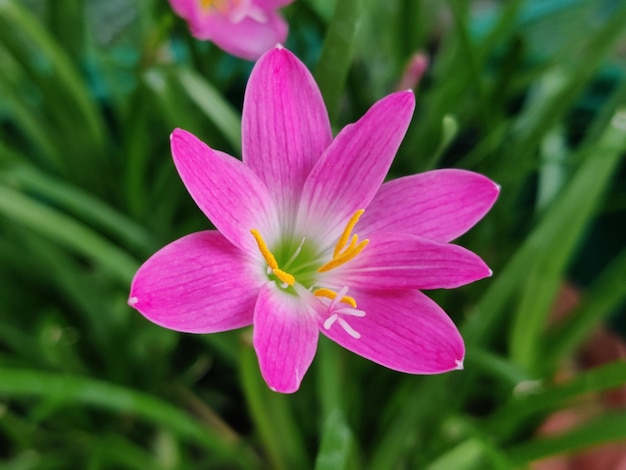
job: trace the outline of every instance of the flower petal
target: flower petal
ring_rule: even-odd
[[[400,233],[379,233],[372,234],[369,238],[370,242],[355,259],[336,269],[332,276],[338,284],[354,287],[381,289],[398,289],[407,288],[424,289],[455,288],[489,276],[493,273],[479,256],[464,248],[452,244],[436,242],[428,239]]]
[[[282,207],[282,214],[290,214],[294,217],[303,184],[314,165],[331,142],[332,138],[329,120],[321,94],[309,71],[291,52],[281,47],[276,47],[261,58],[254,67],[247,85],[242,116],[243,160],[266,184],[278,205]]]
[[[270,389],[283,393],[292,393],[298,390],[302,379],[311,364],[317,348],[317,342],[319,333],[315,314],[313,310],[309,308],[306,302],[277,288],[274,283],[269,283],[262,288],[256,306],[254,314],[254,324],[253,341],[262,374]]]
[[[268,10],[263,12],[264,21],[259,21],[251,17],[246,17],[240,21],[235,23],[222,16],[213,16],[206,21],[206,33],[212,41],[225,51],[235,56],[252,61],[259,59],[264,53],[270,50],[277,44],[285,42],[288,32],[288,26],[285,20],[275,11]]]
[[[186,20],[190,20],[196,16],[199,15],[200,7],[199,3],[197,2],[186,0],[169,0],[170,5],[176,14],[180,16]]]
[[[393,180],[383,184],[359,222],[359,233],[363,235],[378,231],[408,233],[443,242],[448,242],[462,235],[481,219],[494,204],[499,192],[499,186],[483,175],[464,170],[446,169],[432,171]]]
[[[263,277],[255,275],[241,252],[216,231],[204,231],[188,235],[165,246],[145,262],[136,273],[131,285],[129,304],[154,323],[173,330],[194,333],[209,333],[239,328],[252,324],[254,307],[259,290],[263,282]]]
[[[389,95],[373,105],[363,117],[354,124],[346,126],[337,136],[312,170],[303,188],[302,201],[299,212],[298,226],[305,233],[326,233],[329,240],[337,237],[348,220],[357,210],[367,207],[379,188],[392,162],[410,122],[415,102],[413,93],[409,90]]]
[[[361,292],[351,291],[359,303],[359,309],[367,312],[364,317],[348,317],[349,326],[360,335],[358,339],[351,335],[336,322],[328,329],[323,328],[324,318],[319,318],[322,333],[347,349],[376,363],[397,371],[415,374],[434,374],[462,368],[465,349],[461,336],[453,322],[437,304],[419,291],[411,290],[398,291]]]
[[[188,191],[198,206],[224,236],[235,245],[256,257],[260,256],[255,241],[249,230],[256,229],[265,237],[266,242],[271,242],[278,233],[278,226],[275,208],[266,187],[251,170],[240,161],[224,153],[213,150],[192,134],[177,128],[171,135],[171,147],[175,165]]]
[[[294,2],[296,0],[256,0],[256,3],[260,6],[264,8],[271,9],[275,9],[283,7],[290,4]]]
[[[223,13],[215,10],[209,11],[202,7],[198,1],[182,0],[170,0],[171,7],[178,15],[187,20],[191,34],[198,39],[212,41],[228,53],[247,60],[255,60],[279,43],[283,43],[287,36],[288,26],[284,19],[272,8],[262,2],[250,2],[249,6],[241,5],[247,11],[238,11],[234,10],[227,13]]]

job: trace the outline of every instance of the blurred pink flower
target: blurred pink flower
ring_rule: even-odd
[[[247,60],[256,60],[264,53],[279,43],[283,43],[287,37],[288,27],[284,19],[277,13],[278,9],[293,2],[295,0],[169,0],[172,8],[176,13],[187,21],[192,35],[199,39],[211,41],[228,53]]]
[[[454,288],[491,275],[491,271],[476,254],[448,242],[464,233],[486,214],[497,197],[499,187],[483,175],[461,170],[437,170],[382,183],[411,120],[415,98],[411,91],[396,92],[379,101],[357,122],[347,126],[333,139],[327,114],[319,89],[305,66],[287,50],[278,47],[263,56],[252,71],[244,99],[243,116],[243,162],[211,148],[186,131],[176,129],[170,139],[176,168],[195,202],[217,229],[187,235],[158,251],[139,269],[132,283],[129,303],[155,324],[183,332],[210,333],[253,325],[253,343],[264,379],[273,390],[287,393],[296,391],[315,354],[319,331],[344,347],[379,364],[401,372],[425,374],[445,372],[463,367],[464,343],[456,327],[443,310],[418,289]]]

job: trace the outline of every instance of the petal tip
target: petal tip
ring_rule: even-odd
[[[138,297],[134,296],[130,296],[127,302],[129,306],[135,308],[139,301]]]

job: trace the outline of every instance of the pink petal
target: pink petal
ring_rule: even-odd
[[[288,25],[280,15],[274,11],[268,10],[262,12],[267,19],[263,22],[259,22],[249,16],[236,23],[223,16],[214,15],[206,19],[201,28],[193,33],[198,38],[204,35],[225,51],[235,56],[251,61],[259,59],[264,53],[270,50],[277,44],[286,42],[288,30]]]
[[[170,5],[176,14],[184,19],[189,20],[193,18],[199,14],[200,8],[199,2],[195,1],[185,0],[169,0]]]
[[[243,160],[266,184],[281,209],[281,214],[290,214],[294,216],[304,182],[316,162],[330,143],[332,138],[329,120],[321,94],[309,71],[291,52],[281,47],[276,47],[261,58],[252,71],[246,90],[243,109],[242,133],[243,141]]]
[[[442,242],[448,242],[462,235],[481,219],[494,204],[499,192],[499,186],[486,177],[479,174],[463,170],[445,169],[400,178],[383,184],[359,221],[360,233],[367,234],[378,231],[410,233]]]
[[[277,9],[293,3],[296,0],[257,0],[253,3],[255,3],[262,7],[262,8],[271,9]]]
[[[378,232],[368,237],[370,241],[363,251],[355,259],[336,269],[333,275],[339,285],[378,289],[398,289],[407,288],[424,289],[455,288],[492,275],[492,272],[480,257],[468,250],[456,245],[438,242],[406,234]]]
[[[320,327],[323,334],[352,352],[391,369],[411,374],[436,374],[462,368],[465,349],[463,341],[455,325],[439,306],[419,291],[411,290],[360,292],[351,292],[357,300],[358,308],[366,312],[365,317],[344,316],[349,325],[360,335],[358,339],[349,334],[336,321],[328,330],[324,328],[324,317],[320,318]]]
[[[154,323],[173,330],[194,333],[209,333],[239,328],[252,324],[254,307],[258,293],[263,281],[263,276],[256,276],[241,252],[216,231],[205,231],[188,235],[164,247],[145,262],[136,273],[131,285],[129,304]]]
[[[214,10],[210,11],[205,10],[197,0],[170,0],[171,7],[178,15],[187,20],[191,33],[195,37],[202,40],[210,40],[228,53],[247,60],[255,60],[279,43],[283,43],[287,37],[288,27],[284,19],[271,7],[263,2],[253,2],[253,8],[262,19],[258,19],[253,16],[247,16],[239,21],[233,21],[232,17]]]
[[[254,326],[253,341],[262,374],[269,387],[273,390],[283,393],[292,393],[298,390],[302,379],[312,361],[316,351],[319,332],[315,314],[302,299],[281,290],[272,282],[263,287],[259,296],[254,313]]]
[[[305,233],[326,233],[329,239],[336,238],[352,215],[359,209],[367,207],[379,188],[399,147],[411,119],[414,107],[414,94],[408,90],[389,95],[376,103],[370,109],[359,121],[344,128],[334,140],[328,149],[314,167],[304,186],[298,224]]]
[[[261,257],[250,230],[258,229],[267,242],[271,243],[278,232],[277,218],[274,205],[265,186],[252,171],[240,161],[224,153],[211,149],[192,134],[177,128],[171,135],[171,146],[175,165],[184,183],[195,202],[221,233],[230,241],[238,247],[248,251],[252,256]]]

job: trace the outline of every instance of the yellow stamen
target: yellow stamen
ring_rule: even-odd
[[[289,286],[293,286],[295,283],[295,277],[292,275],[280,269],[277,268],[272,270],[273,274],[279,279]]]
[[[353,248],[349,248],[347,249],[337,257],[335,257],[330,261],[317,269],[318,272],[326,272],[336,268],[342,265],[355,258],[358,254],[362,252],[369,242],[369,240],[367,239],[361,242]]]
[[[325,288],[319,288],[312,293],[316,296],[328,298],[332,300],[337,297],[337,293],[329,289]],[[349,305],[354,308],[358,307],[356,301],[353,297],[348,296],[343,296],[340,301]]]
[[[361,216],[364,212],[364,210],[360,209],[350,218],[335,247],[332,260],[318,268],[317,271],[321,273],[329,271],[355,258],[365,247],[370,242],[367,239],[359,242],[357,234],[352,235],[352,231]],[[350,238],[350,242],[346,248],[346,246]]]
[[[352,230],[356,224],[363,213],[364,213],[364,209],[360,209],[354,214],[348,222],[335,247],[333,257],[337,257],[340,252],[344,247],[350,237]]]
[[[251,232],[263,257],[274,275],[280,280],[286,284],[292,286],[295,284],[295,277],[289,273],[280,269],[274,255],[270,251],[258,230],[252,228]]]
[[[275,258],[268,248],[258,230],[252,228],[251,232],[253,236],[262,255],[266,261],[269,267],[273,270],[278,269],[278,265]]]
[[[228,3],[234,3],[237,7],[240,0],[200,0],[200,5],[203,10],[208,11],[214,9],[223,14],[229,13],[230,8]]]

